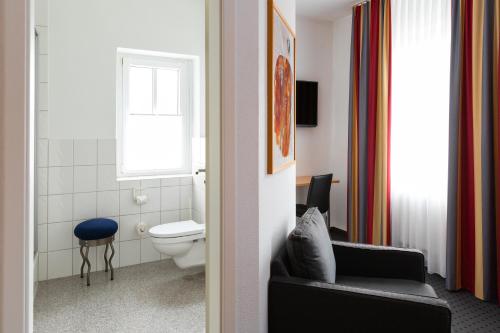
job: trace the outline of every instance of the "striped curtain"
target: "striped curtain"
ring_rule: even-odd
[[[353,14],[351,49],[350,96],[349,115],[348,188],[348,231],[350,241],[384,245],[391,243],[390,209],[390,144],[391,56],[391,17],[390,0],[374,0],[354,7]]]
[[[499,0],[452,0],[452,49],[451,72],[450,127],[447,246],[447,288],[452,289],[464,288],[474,293],[476,297],[485,300],[500,300],[500,127],[499,90],[500,4]]]

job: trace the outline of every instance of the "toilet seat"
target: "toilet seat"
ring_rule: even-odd
[[[205,226],[206,225],[197,223],[191,220],[182,221],[162,224],[152,227],[149,231],[150,235],[155,238],[177,238],[182,237],[183,239],[187,238],[194,239],[204,238]]]

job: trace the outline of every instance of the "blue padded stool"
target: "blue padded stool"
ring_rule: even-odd
[[[95,246],[106,245],[104,254],[105,266],[105,272],[108,272],[108,263],[111,271],[111,280],[114,280],[112,261],[115,251],[113,246],[114,236],[118,229],[118,225],[114,220],[103,218],[97,218],[93,219],[87,220],[78,224],[74,231],[74,235],[79,239],[80,251],[83,261],[81,267],[81,272],[80,277],[83,278],[83,271],[86,263],[88,265],[87,274],[87,286],[90,286],[90,275],[91,265],[88,256],[90,246]],[[109,262],[107,257],[108,247],[111,247],[111,255],[109,258]],[[84,247],[86,248],[85,255],[83,251]]]

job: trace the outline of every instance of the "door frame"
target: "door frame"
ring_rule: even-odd
[[[24,332],[29,333],[33,331],[34,260],[33,256],[34,194],[34,104],[35,100],[34,77],[34,53],[35,45],[34,0],[0,0],[0,202],[0,332]],[[205,0],[206,10],[206,44],[207,120],[206,124],[207,150],[207,238],[206,305],[206,324],[207,332],[222,332],[222,296],[221,280],[223,270],[222,249],[225,238],[223,234],[222,211],[222,150],[221,60],[222,0]]]

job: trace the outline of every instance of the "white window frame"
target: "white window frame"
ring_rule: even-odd
[[[118,180],[147,178],[160,178],[172,176],[191,175],[192,171],[192,121],[195,107],[198,107],[199,103],[195,98],[199,98],[196,93],[199,89],[196,85],[200,83],[199,72],[199,58],[196,56],[186,55],[118,48],[117,53],[116,82],[116,139],[117,145],[116,149],[117,171],[117,176]],[[175,68],[179,70],[181,77],[179,108],[182,111],[184,132],[184,159],[182,168],[172,169],[158,169],[134,171],[126,170],[124,163],[124,148],[126,144],[126,139],[124,135],[124,130],[126,127],[128,112],[128,69],[129,65],[134,65],[152,67],[162,67]],[[150,116],[164,117],[168,117],[173,115],[157,114],[153,114]],[[153,103],[156,103],[156,95],[153,99]],[[156,94],[155,88],[152,94]]]

